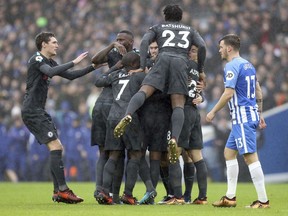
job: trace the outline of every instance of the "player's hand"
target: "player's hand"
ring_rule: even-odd
[[[207,83],[206,79],[206,75],[204,71],[201,73],[199,73],[199,81],[203,82],[203,86],[204,84],[203,90],[206,86],[206,81]]]
[[[75,63],[73,64],[75,65],[82,61],[83,59],[87,57],[88,53],[89,52],[85,52],[81,54],[71,62]]]
[[[207,115],[206,118],[207,123],[208,122],[212,122],[213,118],[214,120],[215,114],[215,113],[210,111]]]
[[[264,129],[268,126],[267,125],[265,121],[263,116],[262,115],[261,113],[260,115],[259,127],[260,129]]]
[[[114,49],[115,47],[122,56],[126,54],[127,52],[126,48],[121,44],[117,42],[114,42]]]
[[[201,95],[199,94],[196,95],[198,96],[194,99],[193,99],[192,103],[196,105],[200,104],[201,102],[202,104],[203,99]]]
[[[95,64],[93,63],[92,65],[94,69],[97,69],[101,67],[109,65],[107,64],[109,63]]]
[[[199,93],[200,92],[205,88],[205,84],[203,80],[199,81],[201,80],[197,81],[196,89]]]
[[[129,74],[140,72],[142,72],[145,71],[141,68],[137,69],[131,70],[130,69]]]

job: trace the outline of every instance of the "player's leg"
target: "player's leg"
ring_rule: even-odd
[[[141,151],[135,150],[129,150],[128,153],[129,155],[129,159],[127,163],[126,171],[127,175],[125,183],[124,193],[121,199],[124,202],[122,203],[133,205],[137,204],[136,201],[133,196],[133,190],[135,186],[137,180],[140,162],[140,159],[142,155]]]
[[[237,159],[237,155],[238,151],[231,148],[227,148],[227,146],[232,147],[228,145],[235,142],[233,137],[232,132],[231,132],[224,150],[224,154],[226,162],[227,184],[227,190],[226,195],[222,197],[219,201],[214,202],[212,205],[215,207],[235,207],[236,205],[236,192],[238,177],[239,171],[239,167]]]
[[[109,152],[104,150],[104,146],[99,146],[99,154],[100,154],[98,159],[96,163],[96,189],[94,193],[94,196],[95,198],[100,189],[98,188],[102,187],[103,183],[103,173],[104,167],[109,157]]]
[[[154,87],[147,85],[142,85],[140,89],[131,99],[126,110],[126,113],[124,117],[117,125],[114,130],[114,136],[119,138],[120,137],[124,134],[126,127],[131,123],[132,119],[132,115],[144,104],[145,100],[149,97],[154,93],[156,89]]]
[[[199,192],[198,196],[193,202],[193,204],[207,204],[207,171],[208,173],[207,169],[206,164],[203,158],[201,151],[201,149],[193,149],[188,151],[190,152],[188,153],[190,157],[194,162],[197,174],[197,180]]]
[[[177,144],[184,122],[184,113],[185,95],[179,94],[172,94],[171,97],[172,112],[171,121],[171,138],[168,143],[168,149],[169,159],[170,163],[176,163],[181,153],[181,148],[178,148],[178,144]]]
[[[72,190],[69,189],[66,183],[64,171],[64,167],[62,157],[63,147],[59,139],[57,139],[47,143],[47,146],[50,151],[50,168],[53,175],[53,181],[57,180],[59,190],[58,193],[57,192],[59,200],[55,199],[59,202],[72,203],[78,203],[83,201],[83,199],[74,194]],[[57,184],[55,183],[54,184],[55,187]],[[55,194],[54,192],[53,199]]]
[[[266,208],[270,207],[268,198],[267,197],[264,180],[264,176],[260,161],[259,160],[257,152],[256,135],[256,129],[258,125],[258,122],[251,122],[253,123],[249,123],[241,125],[241,130],[242,138],[244,135],[246,139],[243,142],[243,146],[247,146],[246,147],[248,153],[244,152],[244,155],[243,152],[243,148],[239,149],[239,154],[242,154],[246,163],[248,166],[251,177],[255,188],[257,193],[258,199],[255,201],[249,206],[247,207],[254,208]]]
[[[185,150],[183,150],[182,153],[182,157],[184,162],[184,166],[183,171],[184,176],[185,190],[183,195],[184,197],[185,203],[190,203],[191,201],[191,197],[194,180],[195,170],[194,164],[191,158],[190,158]],[[197,175],[198,177],[198,172]]]

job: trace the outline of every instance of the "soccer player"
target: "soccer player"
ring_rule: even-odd
[[[96,189],[94,192],[94,197],[96,198],[98,191],[97,186],[101,186],[103,182],[103,170],[106,163],[108,159],[108,152],[104,151],[104,147],[106,134],[106,124],[110,109],[113,102],[112,87],[108,86],[102,89],[102,91],[94,105],[92,113],[91,141],[91,146],[98,145],[100,153],[99,159],[97,160],[96,169]],[[107,63],[111,71],[123,68],[121,61],[124,54],[131,51],[138,52],[133,46],[134,42],[134,37],[133,33],[127,30],[121,30],[117,35],[115,41],[110,44],[105,48],[96,54],[92,58],[92,62],[95,64],[102,64]],[[119,192],[123,176],[124,168],[124,163],[125,155],[124,153],[122,157],[121,157],[117,167],[117,173],[115,177],[114,185],[112,190],[113,192],[114,202],[119,203]]]
[[[102,190],[97,195],[98,202],[109,204],[114,203],[108,193],[109,189],[112,184],[113,176],[116,168],[117,162],[123,151],[126,148],[128,152],[128,160],[126,170],[126,177],[124,193],[121,198],[122,202],[127,204],[134,205],[136,204],[136,199],[134,198],[132,193],[137,179],[140,163],[141,155],[142,157],[141,150],[142,138],[141,133],[142,129],[136,112],[133,116],[133,120],[127,129],[124,135],[119,139],[113,136],[115,126],[124,115],[129,101],[134,94],[138,91],[146,73],[140,72],[131,73],[130,71],[139,68],[140,59],[139,55],[133,52],[130,52],[123,56],[122,63],[124,68],[116,71],[103,78],[102,81],[103,85],[112,85],[113,96],[114,100],[108,117],[107,128],[107,132],[105,146],[105,150],[109,151],[109,158],[105,165],[103,175],[104,176],[103,181]],[[146,190],[155,196],[157,195],[151,183],[151,187]],[[100,85],[100,80],[98,80],[98,85]]]
[[[225,89],[219,100],[209,113],[207,114],[206,119],[209,123],[212,121],[218,111],[228,104],[230,110],[232,121],[232,129],[228,138],[224,151],[224,156],[226,161],[227,171],[227,178],[228,188],[225,196],[223,196],[220,200],[213,203],[212,205],[216,207],[236,207],[236,191],[239,169],[237,158],[237,154],[243,155],[245,161],[248,166],[251,177],[259,199],[255,201],[247,207],[253,208],[266,208],[270,207],[266,192],[262,167],[258,158],[256,140],[256,130],[259,125],[260,130],[267,126],[262,115],[262,92],[256,76],[256,71],[253,65],[248,61],[240,56],[240,38],[234,34],[227,34],[219,40],[219,52],[222,59],[227,61],[224,70],[224,81]]]
[[[200,74],[198,70],[197,61],[197,47],[193,45],[189,53],[189,68],[188,72],[189,88],[189,97],[187,97],[184,109],[185,117],[184,123],[179,139],[179,144],[184,149],[188,156],[188,160],[184,161],[184,176],[186,189],[184,193],[184,198],[185,202],[189,201],[191,197],[191,193],[193,185],[193,176],[194,166],[195,166],[197,174],[197,180],[199,192],[198,196],[194,199],[193,204],[207,204],[207,168],[204,160],[202,154],[201,149],[203,149],[203,142],[201,124],[201,119],[199,111],[197,105],[203,102],[203,98],[201,94],[202,90],[204,89],[205,81],[200,78]],[[203,72],[203,77],[205,77],[205,73]],[[193,166],[191,162],[193,162]],[[188,180],[192,179],[192,181]],[[183,150],[182,155],[183,157]]]
[[[179,139],[177,151],[182,152],[182,156],[184,161],[184,169],[185,189],[184,197],[182,197],[181,183],[182,177],[181,167],[178,161],[169,165],[169,178],[172,189],[174,193],[173,197],[162,204],[174,205],[177,204],[190,203],[191,201],[191,193],[193,184],[194,172],[194,166],[192,162],[194,162],[197,172],[197,176],[199,191],[199,196],[192,202],[195,204],[207,204],[207,199],[206,195],[207,191],[207,169],[200,150],[203,148],[203,144],[200,114],[196,105],[203,102],[203,98],[200,94],[204,87],[204,81],[199,82],[200,78],[200,74],[198,70],[197,59],[197,47],[193,45],[189,52],[189,61],[187,73],[188,77],[188,87],[189,93],[186,99],[184,108],[185,120]]]
[[[64,172],[64,167],[62,159],[62,155],[63,147],[61,142],[58,138],[56,127],[50,115],[45,110],[45,105],[47,97],[49,85],[52,77],[57,75],[67,79],[72,80],[85,75],[96,69],[94,64],[82,69],[72,71],[68,70],[83,60],[89,54],[85,51],[72,61],[61,65],[59,65],[52,59],[56,56],[58,47],[58,42],[54,34],[50,32],[41,32],[36,36],[35,41],[38,51],[28,60],[28,70],[26,84],[26,92],[24,98],[22,110],[22,118],[24,123],[32,134],[34,135],[40,144],[45,144],[50,151],[50,166],[54,187],[53,201],[68,203],[78,203],[83,201],[83,199],[74,194],[72,190],[70,190],[66,183]]]
[[[187,74],[182,72],[187,70],[188,66],[188,53],[193,43],[198,47],[198,61],[199,71],[202,72],[206,53],[205,42],[196,30],[191,27],[181,23],[183,10],[177,5],[167,5],[164,9],[165,22],[151,27],[147,33],[143,36],[140,47],[140,53],[141,61],[139,70],[141,71],[145,70],[148,46],[155,38],[159,48],[158,58],[155,64],[145,78],[139,91],[132,98],[126,111],[125,117],[119,122],[114,131],[116,136],[120,137],[124,132],[126,126],[132,121],[132,116],[157,89],[170,95],[171,101],[171,105],[173,110],[171,119],[172,129],[172,136],[168,143],[170,155],[170,162],[175,164],[178,159],[177,152],[177,143],[184,121],[184,110],[185,97],[188,93],[187,84]]]
[[[159,180],[160,170],[160,162],[162,154],[166,154],[164,155],[167,156],[167,133],[169,129],[170,120],[172,111],[169,97],[167,94],[156,91],[153,95],[146,100],[144,104],[137,112],[144,132],[142,152],[142,158],[141,158],[139,174],[146,187],[151,181],[154,188],[156,188]],[[147,59],[146,70],[147,74],[153,65],[154,65],[158,55],[158,46],[156,41],[152,41],[149,46],[149,55]],[[147,198],[147,192],[144,197],[139,202],[139,204],[153,204],[155,200]],[[148,165],[146,159],[146,152],[147,148],[149,152],[149,156],[150,168]],[[147,202],[148,199],[151,202]]]

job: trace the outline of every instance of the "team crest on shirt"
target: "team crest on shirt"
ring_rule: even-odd
[[[35,59],[36,61],[41,62],[42,62],[43,58],[42,56],[36,56]]]
[[[227,71],[226,76],[226,80],[232,80],[234,77],[234,73],[231,71]]]
[[[49,136],[47,137],[51,137],[49,138],[53,137],[53,134],[50,130],[47,135]]]

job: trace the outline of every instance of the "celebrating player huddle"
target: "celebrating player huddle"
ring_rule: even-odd
[[[157,185],[160,174],[167,193],[159,203],[170,205],[190,203],[201,205],[207,204],[207,168],[201,152],[203,144],[200,115],[197,106],[205,100],[202,94],[205,87],[204,65],[206,54],[205,42],[198,32],[190,26],[181,23],[183,10],[177,5],[168,5],[163,9],[164,21],[150,28],[143,37],[140,46],[140,54],[133,48],[134,36],[130,31],[124,30],[118,33],[116,41],[92,57],[93,64],[81,70],[66,71],[86,57],[87,53],[82,54],[71,62],[58,66],[53,58],[59,45],[53,33],[43,33],[36,37],[36,44],[39,51],[29,60],[26,94],[22,111],[23,121],[39,142],[47,145],[50,151],[50,164],[54,187],[53,202],[78,203],[84,200],[72,192],[66,184],[62,159],[63,148],[51,117],[44,109],[48,92],[49,80],[56,75],[69,79],[74,79],[87,74],[107,62],[110,70],[97,76],[95,85],[104,89],[95,104],[92,115],[91,146],[98,145],[100,153],[96,168],[96,188],[93,196],[99,204],[118,204],[141,205],[154,204],[157,193]],[[225,157],[227,166],[228,188],[226,195],[212,205],[216,207],[236,207],[236,188],[239,168],[236,157],[238,151],[246,159],[258,197],[248,208],[268,208],[269,204],[265,189],[263,172],[256,151],[256,129],[259,123],[260,128],[265,128],[266,124],[261,114],[262,104],[262,96],[261,89],[257,81],[255,69],[250,63],[239,56],[240,40],[237,35],[227,35],[220,40],[220,53],[222,58],[228,61],[224,71],[225,90],[219,101],[207,116],[207,121],[212,121],[216,113],[228,103],[232,114],[233,127],[225,148]],[[139,174],[146,187],[143,198],[138,201],[132,194]],[[196,167],[199,193],[192,202],[191,197],[195,169]],[[180,154],[184,160],[184,176],[193,181],[185,181],[185,192],[182,194],[182,171],[179,161]],[[120,189],[125,172],[125,187],[123,193],[120,197]],[[145,158],[147,149],[149,153],[149,166]]]

